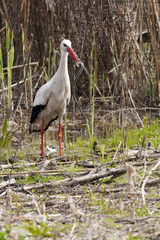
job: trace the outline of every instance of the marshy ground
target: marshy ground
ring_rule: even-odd
[[[0,151],[0,240],[35,240],[39,239],[90,240],[160,240],[160,192],[159,188],[160,180],[160,114],[159,110],[160,104],[159,70],[160,56],[159,51],[160,27],[159,23],[160,15],[160,1],[120,1],[114,0],[92,1],[55,1],[3,0],[0,13]],[[58,157],[58,126],[55,122],[45,135],[45,158],[40,160],[40,134],[29,135],[28,126],[33,99],[39,87],[48,81],[54,74],[59,64],[59,44],[64,37],[71,40],[76,54],[86,67],[77,83],[76,94],[78,101],[88,118],[97,128],[89,127],[79,114],[73,102],[70,103],[66,119],[63,124],[63,132],[62,157]],[[72,87],[78,69],[70,58],[69,63],[69,73]],[[51,150],[46,152],[47,145]],[[55,147],[56,151],[51,148]]]
[[[16,130],[12,129],[8,136],[12,135],[12,141],[7,144],[2,149],[0,166],[1,170],[0,197],[1,208],[0,209],[0,239],[105,239],[109,240],[132,239],[160,239],[160,193],[159,188],[160,178],[159,174],[160,152],[160,126],[158,120],[149,121],[147,117],[143,119],[144,128],[132,126],[120,129],[116,124],[116,117],[114,122],[112,118],[113,126],[106,124],[100,127],[101,132],[96,131],[92,137],[84,122],[80,120],[75,121],[67,120],[67,133],[65,127],[63,130],[63,156],[60,158],[58,152],[48,154],[45,148],[46,158],[40,159],[40,139],[38,134],[30,135],[26,132],[19,143],[21,136],[18,135],[21,126],[19,124]],[[46,146],[54,147],[58,144],[56,122],[46,134],[45,139]],[[2,131],[6,137],[9,130],[9,122],[5,131],[4,125]],[[24,127],[23,132],[27,131]]]

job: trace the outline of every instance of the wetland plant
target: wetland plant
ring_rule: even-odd
[[[7,157],[8,153],[6,150],[9,145],[10,145],[12,138],[11,134],[11,130],[7,131],[7,119],[5,119],[3,125],[1,134],[2,136],[0,138],[0,160],[2,160]]]
[[[93,73],[93,58],[95,43],[95,34],[93,31],[93,37],[91,51],[91,57],[90,72],[90,102],[92,114],[91,122],[92,126],[91,127],[91,135],[93,138],[94,130],[94,102],[95,86],[95,70]]]
[[[23,73],[23,78],[26,79],[26,70],[25,63],[26,59],[25,52],[25,44],[24,31],[22,31],[22,37],[23,51],[23,66],[24,64]],[[27,110],[28,108],[28,101],[27,98],[28,100],[27,93],[27,84],[25,79],[24,84],[25,98],[25,103]]]
[[[6,42],[7,58],[7,88],[8,92],[7,90],[8,106],[8,110],[11,111],[11,107],[12,103],[11,104],[12,96],[12,91],[11,87],[12,81],[12,68],[14,60],[14,53],[13,36],[13,31],[11,35],[10,36],[10,31],[6,23]]]
[[[3,65],[2,50],[0,46],[0,78],[2,82],[2,92],[3,106],[3,117],[5,117],[5,96],[4,89],[5,87],[4,80]]]

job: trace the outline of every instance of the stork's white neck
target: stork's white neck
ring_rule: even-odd
[[[59,66],[58,71],[60,71],[60,72],[65,74],[68,73],[68,52],[61,51],[61,55],[60,62]]]

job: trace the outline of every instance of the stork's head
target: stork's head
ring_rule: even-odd
[[[64,51],[69,53],[69,56],[70,54],[77,63],[78,61],[71,47],[71,41],[66,39],[62,41],[61,44],[61,51]]]

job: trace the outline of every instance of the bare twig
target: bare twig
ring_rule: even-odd
[[[40,64],[38,63],[40,62],[31,62],[33,63],[28,63],[15,66],[13,66],[12,65],[11,70],[19,68],[23,68],[25,66],[29,66],[27,65],[31,66]],[[7,71],[8,68],[6,67],[2,69],[4,70],[2,71]]]
[[[144,206],[145,204],[145,194],[144,189],[147,182],[149,178],[152,173],[160,164],[160,158],[157,163],[149,172],[147,176],[143,182],[141,190],[142,195],[142,199]]]
[[[137,111],[136,110],[136,105],[135,107],[134,101],[131,94],[130,90],[128,88],[128,92],[133,106],[135,110],[137,116],[143,128],[144,128],[144,125]]]
[[[11,88],[18,86],[20,84],[24,84],[24,82],[30,80],[30,78],[28,78],[26,79],[21,81],[17,83],[11,85]],[[3,89],[5,90],[3,91],[7,91],[9,89],[7,87]],[[3,90],[0,90],[0,94],[1,93]]]
[[[121,146],[122,142],[121,140],[118,146],[114,155],[113,160],[114,161]]]

